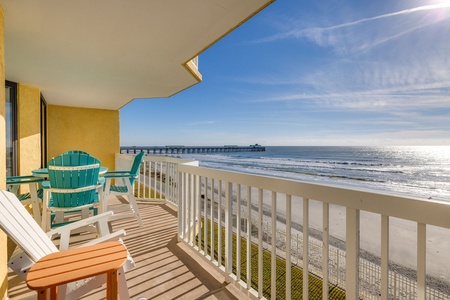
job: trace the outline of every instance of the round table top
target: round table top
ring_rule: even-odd
[[[126,262],[128,254],[127,250],[124,245],[117,241],[110,241],[88,246],[71,249],[46,255],[33,265],[29,271],[26,280],[27,284],[30,289],[38,290],[67,283],[117,270],[123,266]]]

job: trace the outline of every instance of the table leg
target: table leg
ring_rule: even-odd
[[[58,286],[52,286],[50,289],[50,299],[54,300],[52,299],[57,300],[58,298]]]
[[[107,275],[106,297],[106,299],[111,300],[117,300],[118,298],[118,270],[114,270],[113,272],[108,272]]]
[[[38,300],[47,300],[47,294],[48,296],[47,288],[43,289],[37,291],[38,295]]]

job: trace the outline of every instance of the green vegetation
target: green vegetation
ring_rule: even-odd
[[[158,193],[155,194],[155,192],[153,189],[149,189],[148,187],[143,184],[135,184],[134,187],[134,193],[135,197],[138,197],[139,194],[142,198],[146,198],[155,199],[155,196],[158,200],[162,196]],[[165,199],[163,195],[161,199]]]
[[[276,262],[276,290],[277,292],[276,299],[286,299],[286,261],[278,256]],[[298,267],[291,264],[291,299],[302,299],[303,291],[303,271]],[[271,253],[263,249],[263,294],[267,299],[271,299]],[[308,283],[309,299],[322,299],[322,279],[310,274]],[[252,243],[251,248],[251,285],[253,289],[257,290],[258,276],[258,247]],[[247,240],[241,237],[241,272],[240,277],[242,281],[247,281]],[[204,249],[206,245],[208,254],[211,254],[211,224],[208,219],[207,224],[208,239],[205,245],[204,234],[204,221],[203,219],[201,230],[201,248]],[[345,292],[329,284],[329,299],[345,299]],[[233,232],[233,239],[232,252],[234,256],[232,264],[233,268],[233,273],[236,273],[237,236]],[[218,254],[218,226],[216,222],[214,225],[215,236],[214,245],[214,259],[217,260]],[[225,251],[225,230],[222,228],[222,263],[225,259],[224,257]],[[198,245],[198,234],[196,241]]]

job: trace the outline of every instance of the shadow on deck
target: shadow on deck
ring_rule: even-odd
[[[144,227],[140,228],[136,220],[132,219],[117,220],[113,224],[113,230],[124,228],[127,234],[123,239],[136,264],[135,268],[126,273],[127,283],[131,299],[139,299],[140,297],[148,299],[243,299],[247,297],[239,292],[237,288],[226,283],[223,276],[209,266],[191,250],[182,243],[177,243],[177,211],[168,205],[160,204],[140,203],[139,207],[144,223]],[[24,282],[19,280],[11,270],[9,276],[9,299],[31,299],[36,298],[34,291],[29,290]],[[105,286],[90,293],[82,299],[96,300],[105,298]]]

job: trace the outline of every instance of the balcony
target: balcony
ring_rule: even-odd
[[[128,232],[124,240],[138,266],[126,274],[132,299],[142,296],[153,299],[242,299],[246,295],[253,299],[281,297],[286,299],[311,298],[333,299],[330,290],[341,290],[350,299],[448,299],[449,266],[444,254],[448,252],[448,237],[450,233],[450,202],[424,199],[323,185],[202,168],[197,163],[163,156],[146,156],[136,191],[141,200],[140,207],[146,227],[140,229],[133,220],[115,221],[113,228],[123,228]],[[10,299],[21,299],[30,294],[25,285],[10,277]],[[303,273],[302,284],[295,284],[292,268],[280,268],[280,259],[286,265],[308,271]],[[131,163],[132,157],[122,154],[116,154],[117,169],[124,168]],[[313,278],[320,278],[321,283],[332,288],[320,290],[320,294],[308,287]],[[100,290],[89,295],[86,299],[97,299],[101,297]],[[398,260],[407,256],[406,265],[400,268]],[[269,271],[262,272],[269,264]]]

